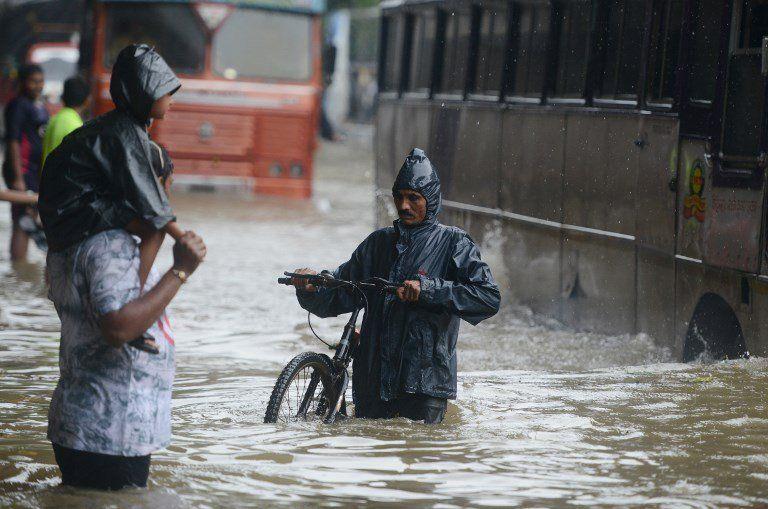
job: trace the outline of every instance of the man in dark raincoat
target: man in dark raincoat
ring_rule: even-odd
[[[334,277],[351,280],[379,277],[403,284],[397,295],[370,292],[367,296],[369,305],[362,324],[360,343],[354,354],[353,373],[353,393],[356,416],[371,418],[405,417],[430,423],[440,423],[444,416],[448,399],[455,399],[457,391],[457,364],[456,347],[460,318],[474,325],[496,313],[499,309],[500,295],[489,268],[481,259],[479,250],[470,237],[461,229],[440,224],[436,219],[441,207],[440,183],[437,172],[423,151],[415,148],[405,160],[392,189],[399,217],[393,226],[374,231],[354,252],[349,260],[334,271]],[[297,278],[297,296],[302,307],[320,317],[334,316],[352,311],[358,303],[344,290],[305,286]],[[315,273],[307,269],[299,269],[300,273]]]

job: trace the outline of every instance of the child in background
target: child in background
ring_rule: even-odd
[[[39,208],[50,250],[56,252],[77,244],[99,232],[111,229],[124,229],[140,237],[140,283],[144,284],[166,232],[178,240],[184,232],[177,225],[165,191],[154,175],[152,163],[152,148],[148,133],[152,119],[162,119],[172,104],[171,97],[182,84],[159,54],[146,45],[130,45],[121,51],[113,67],[110,90],[115,109],[87,123],[64,138],[61,144],[48,155],[42,174]]]

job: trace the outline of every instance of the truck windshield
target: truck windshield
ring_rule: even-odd
[[[253,78],[274,80],[303,81],[308,80],[312,73],[312,59],[311,38],[312,19],[309,15],[284,13],[250,9],[238,9],[230,15],[214,37],[212,51],[213,68],[214,72],[228,79]]]
[[[206,38],[203,27],[189,5],[150,3],[108,3],[107,12],[105,57],[105,66],[111,67],[121,49],[132,43],[144,43],[154,47],[175,72],[185,74],[195,74],[204,71]]]

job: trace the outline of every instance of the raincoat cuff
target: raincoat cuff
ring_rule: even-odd
[[[419,297],[419,301],[424,303],[429,304],[433,303],[435,287],[435,282],[432,278],[428,278],[422,275],[419,275],[420,289]]]
[[[164,215],[162,216],[153,216],[145,217],[145,220],[149,222],[156,230],[160,230],[164,228],[167,224],[173,221],[176,221],[176,217],[173,215]]]

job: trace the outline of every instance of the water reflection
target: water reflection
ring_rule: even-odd
[[[150,489],[108,494],[62,488],[45,433],[47,405],[57,376],[58,322],[41,283],[43,258],[36,252],[30,263],[11,268],[4,252],[0,262],[0,501],[3,506],[175,507],[218,506],[404,504],[414,507],[513,506],[529,507],[600,506],[709,507],[757,504],[767,498],[768,462],[767,363],[763,358],[696,367],[670,363],[670,354],[643,336],[607,337],[573,332],[512,307],[480,328],[465,327],[460,338],[459,401],[450,405],[444,425],[432,427],[406,422],[347,421],[332,425],[264,425],[262,418],[275,376],[291,356],[305,349],[319,349],[290,290],[273,282],[282,270],[299,266],[332,267],[344,259],[371,229],[373,193],[362,171],[331,167],[326,161],[314,202],[298,202],[236,194],[178,194],[175,205],[180,217],[208,241],[209,258],[170,309],[177,333],[178,365],[174,397],[172,446],[154,456]],[[318,333],[329,339],[339,335],[342,319],[314,321]],[[0,242],[7,237],[7,210],[0,206]],[[161,263],[171,260],[167,250]]]

